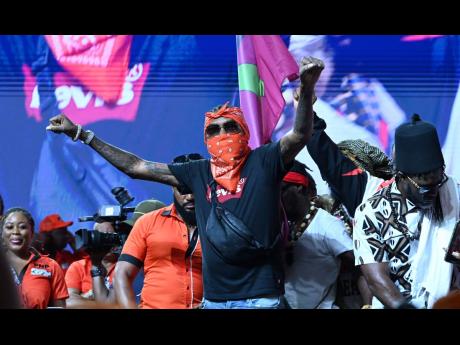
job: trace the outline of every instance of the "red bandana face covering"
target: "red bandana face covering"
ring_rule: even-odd
[[[238,183],[240,179],[241,170],[251,150],[248,144],[249,140],[249,131],[240,109],[236,107],[228,108],[226,103],[221,109],[215,113],[210,112],[206,113],[205,129],[215,119],[222,117],[229,118],[235,121],[242,128],[242,133],[231,134],[229,133],[219,135],[212,137],[207,140],[205,134],[205,142],[211,157],[210,161],[212,174],[217,183],[232,193],[236,191]]]

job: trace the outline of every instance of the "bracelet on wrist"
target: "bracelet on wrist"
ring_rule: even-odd
[[[77,132],[75,136],[75,137],[72,138],[72,139],[74,142],[78,140],[80,136],[82,130],[82,126],[81,125],[77,125]]]
[[[85,130],[86,137],[82,142],[87,145],[89,145],[93,139],[95,135],[93,131],[89,130],[87,130],[86,132]]]

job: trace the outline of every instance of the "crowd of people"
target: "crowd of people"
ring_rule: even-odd
[[[395,143],[391,157],[365,141],[358,139],[335,143],[325,132],[326,122],[313,111],[316,84],[325,65],[321,60],[309,56],[300,60],[300,86],[295,95],[296,112],[293,129],[277,141],[252,149],[248,145],[250,134],[241,109],[225,103],[205,113],[204,140],[210,159],[191,153],[175,157],[170,164],[148,161],[103,141],[92,132],[73,122],[63,114],[53,117],[47,129],[88,145],[116,168],[133,178],[165,184],[172,187],[173,203],[168,206],[157,200],[145,200],[137,205],[131,218],[124,222],[126,237],[119,243],[77,245],[74,236],[67,228],[74,223],[53,213],[42,219],[35,234],[35,221],[27,209],[14,207],[5,210],[0,197],[2,247],[0,265],[2,284],[0,303],[3,308],[62,308],[263,309],[408,308],[443,308],[458,305],[460,249],[454,235],[460,216],[460,185],[447,175],[436,128],[416,115],[395,130]],[[330,188],[330,195],[318,195],[315,182],[307,166],[294,159],[305,146]],[[94,234],[110,237],[118,232],[118,224],[105,221],[95,224]],[[137,303],[133,282],[143,269],[143,287]],[[343,293],[347,284],[354,293]]]

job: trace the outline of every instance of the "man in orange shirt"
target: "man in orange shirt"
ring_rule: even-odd
[[[74,236],[68,231],[68,227],[72,225],[73,221],[65,221],[57,214],[52,214],[45,217],[41,222],[39,228],[39,233],[34,240],[33,247],[56,261],[61,267],[64,273],[65,274],[71,263],[82,258],[87,254],[82,251],[76,251],[74,244]],[[69,244],[75,252],[73,253],[64,249]]]
[[[137,220],[125,243],[120,257],[115,269],[114,287],[118,302],[125,308],[137,308],[132,283],[141,267],[144,266],[144,281],[139,308],[184,309],[198,307],[202,299],[202,273],[201,248],[198,242],[198,233],[196,225],[194,198],[192,193],[183,186],[173,187],[174,203],[168,206],[144,215]],[[172,163],[183,163],[204,158],[197,154],[190,154],[176,157]]]

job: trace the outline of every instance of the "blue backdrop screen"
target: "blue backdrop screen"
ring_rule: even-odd
[[[117,203],[109,191],[116,186],[125,186],[135,198],[134,204],[144,199],[155,198],[167,203],[172,201],[172,188],[155,183],[133,180],[123,175],[84,145],[45,131],[49,118],[61,112],[72,114],[85,123],[85,128],[93,130],[101,139],[153,161],[170,162],[174,156],[195,151],[208,157],[203,141],[204,112],[228,100],[238,105],[238,84],[235,36],[208,35],[133,36],[129,62],[130,74],[124,85],[124,101],[112,108],[102,105],[95,95],[70,77],[56,60],[43,36],[0,36],[0,112],[2,127],[0,138],[0,193],[4,196],[6,208],[18,206],[30,209],[38,222],[49,213],[59,213],[65,219],[76,221],[77,217],[94,214],[101,205]],[[437,126],[446,157],[449,172],[459,177],[460,172],[455,153],[455,130],[460,128],[456,99],[459,79],[459,36],[426,37],[397,35],[388,36],[350,35],[330,36],[282,36],[293,56],[312,55],[322,58],[327,66],[318,85],[318,100],[314,110],[326,119],[333,140],[362,137],[390,153],[395,128],[416,112]],[[292,93],[294,83],[285,85],[283,89],[287,105],[273,137],[277,139],[293,127]],[[71,229],[75,230],[82,225],[75,223]],[[107,115],[96,116],[102,110]]]

